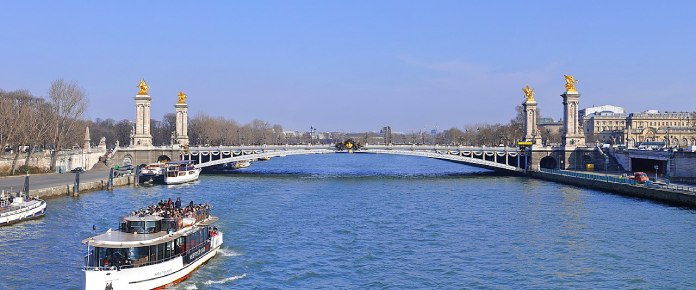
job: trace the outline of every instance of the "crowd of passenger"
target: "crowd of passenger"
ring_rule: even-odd
[[[182,202],[180,197],[177,197],[175,201],[170,198],[167,200],[161,200],[155,205],[148,206],[147,208],[142,208],[129,214],[133,216],[143,217],[149,215],[154,216],[160,216],[164,218],[171,218],[175,219],[182,218],[195,218],[198,220],[209,217],[210,211],[210,206],[207,202],[199,204],[195,204],[191,200],[188,205],[182,207]]]

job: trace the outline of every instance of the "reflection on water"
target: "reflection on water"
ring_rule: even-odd
[[[696,253],[692,244],[696,237],[696,217],[693,210],[680,208],[537,180],[491,174],[459,164],[424,158],[351,154],[284,157],[257,163],[233,175],[205,175],[195,184],[132,188],[122,187],[110,192],[98,192],[50,200],[45,218],[0,229],[0,289],[80,289],[82,281],[81,260],[86,250],[80,240],[115,227],[119,216],[163,199],[181,197],[183,201],[210,202],[220,219],[217,226],[225,232],[225,244],[219,254],[174,289],[318,289],[415,288],[419,289],[538,288],[696,288],[691,269],[696,268]]]

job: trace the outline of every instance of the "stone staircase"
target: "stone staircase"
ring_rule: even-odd
[[[630,161],[627,156],[624,157],[623,155],[614,153],[612,147],[607,150],[602,149],[600,146],[597,146],[597,149],[605,159],[602,163],[601,169],[605,169],[607,171],[627,171],[629,167],[629,163]]]

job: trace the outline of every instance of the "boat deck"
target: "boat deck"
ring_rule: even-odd
[[[22,208],[25,208],[34,206],[43,202],[44,201],[38,200],[32,200],[28,201],[19,203],[14,203],[4,207],[0,207],[0,215],[4,215],[4,214],[12,212]]]

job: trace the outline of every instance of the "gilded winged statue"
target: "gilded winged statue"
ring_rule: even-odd
[[[178,103],[180,104],[184,104],[186,102],[187,96],[183,91],[180,91],[178,95]]]
[[[144,79],[141,79],[138,86],[137,86],[140,90],[138,94],[141,95],[145,95],[148,93],[149,87],[145,81]]]
[[[532,88],[527,85],[522,90],[524,93],[527,99],[527,101],[534,101],[534,92],[533,88]]]
[[[575,87],[575,83],[579,81],[577,79],[576,81],[572,75],[564,75],[566,82],[565,87],[567,92],[572,92],[576,93],[577,91]]]

